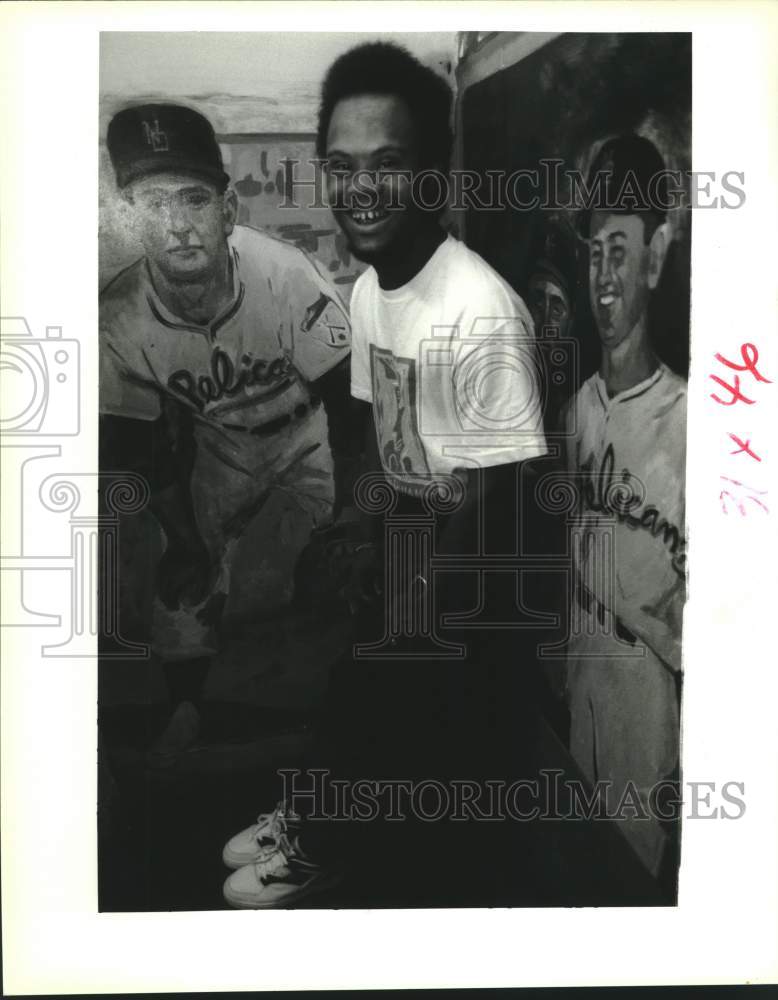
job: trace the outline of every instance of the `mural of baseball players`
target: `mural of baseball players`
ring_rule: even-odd
[[[101,909],[160,909],[673,904],[677,897],[680,755],[681,640],[686,578],[685,472],[690,213],[666,206],[656,176],[688,168],[691,103],[688,36],[440,33],[410,37],[225,35],[218,45],[243,55],[228,93],[216,67],[206,95],[199,84],[210,63],[201,39],[167,38],[188,81],[168,97],[162,83],[125,100],[126,78],[110,92],[101,112],[100,468],[140,473],[150,485],[150,508],[120,535],[134,571],[119,583],[149,634],[152,659],[125,684],[136,711],[118,722],[125,695],[111,662],[101,663]],[[514,202],[488,205],[483,192],[462,207],[451,192],[431,207],[424,197],[455,176],[543,178],[524,208],[513,185]],[[104,43],[120,64],[127,46],[156,70],[142,38]],[[546,477],[574,500],[565,511],[543,498]],[[277,45],[276,82],[258,56]],[[441,802],[433,822],[425,785]],[[578,808],[596,796],[606,813]]]

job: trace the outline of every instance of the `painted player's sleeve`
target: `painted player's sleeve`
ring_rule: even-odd
[[[639,605],[625,606],[621,608],[621,617],[639,639],[644,643],[675,673],[682,673],[682,623],[686,592],[685,581],[679,577],[670,583],[668,587],[663,593],[654,595],[654,600],[647,601]]]
[[[642,552],[632,560],[622,557],[623,566],[617,566],[619,615],[640,640],[653,650],[672,671],[680,673],[682,669],[682,637],[683,615],[686,598],[685,445],[672,449],[673,457],[667,464],[665,494],[654,499],[659,508],[667,513],[670,523],[656,532],[656,544],[651,552]],[[666,421],[662,440],[658,440],[656,452],[668,454],[667,442],[686,430],[685,397],[673,408],[677,427],[668,427]],[[665,541],[665,530],[671,539],[677,536],[678,542],[673,554]],[[631,582],[636,578],[640,580],[639,588]],[[630,586],[624,583],[625,576]]]
[[[161,414],[159,391],[151,384],[142,355],[132,344],[128,332],[106,321],[101,320],[99,343],[100,373],[99,392],[99,408],[101,414],[150,421],[156,420]]]
[[[623,528],[615,546],[616,568],[615,610],[626,626],[674,672],[682,671],[682,636],[683,614],[686,597],[686,527],[685,523],[686,417],[686,394],[684,389],[670,406],[665,402],[656,416],[656,440],[650,455],[645,456],[646,462],[661,470],[661,478],[654,478],[646,504],[641,508],[643,517],[648,516],[647,527],[637,529]]]
[[[298,251],[293,262],[284,275],[281,296],[282,311],[291,317],[291,348],[294,366],[307,381],[313,382],[347,358],[351,347],[351,327],[347,309],[336,289],[320,271],[315,261],[302,251]]]

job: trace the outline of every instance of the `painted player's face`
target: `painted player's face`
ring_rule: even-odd
[[[404,101],[393,95],[367,95],[346,98],[336,104],[329,125],[326,146],[326,168],[328,199],[334,216],[347,238],[351,252],[359,259],[372,264],[398,253],[411,244],[420,227],[431,218],[430,213],[413,207],[411,175],[420,167],[411,115]]]
[[[560,285],[545,275],[537,274],[530,279],[529,286],[529,306],[533,316],[537,333],[540,334],[543,328],[552,328],[556,331],[556,335],[563,338],[568,336],[571,317],[571,309],[567,295]]]
[[[644,220],[637,215],[611,214],[604,212],[593,212],[591,223],[589,274],[590,300],[602,345],[610,351],[624,341],[636,327],[647,308],[650,289],[651,251],[644,238]]]
[[[191,176],[165,173],[148,176],[135,181],[124,194],[132,209],[133,226],[151,264],[169,281],[180,283],[206,282],[219,266],[223,266],[227,251],[226,241],[234,226],[236,211],[234,195],[220,192],[216,186],[204,180]]]

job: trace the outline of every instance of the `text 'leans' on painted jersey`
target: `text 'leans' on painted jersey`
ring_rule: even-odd
[[[681,670],[681,635],[686,563],[685,492],[687,383],[662,363],[648,379],[610,398],[599,373],[587,379],[567,410],[567,467],[576,487],[579,505],[577,579],[605,609],[612,612],[673,670]],[[616,574],[611,574],[606,565],[612,559]]]
[[[336,291],[305,252],[257,230],[237,225],[230,238],[234,291],[230,305],[207,327],[187,323],[170,313],[156,296],[145,259],[139,260],[117,276],[103,291],[100,301],[100,412],[151,421],[160,415],[160,392],[168,393],[191,408],[207,422],[223,428],[258,432],[299,416],[311,403],[309,384],[347,357],[350,347],[350,327],[347,311]]]

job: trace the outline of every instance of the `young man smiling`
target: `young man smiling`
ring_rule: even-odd
[[[450,128],[451,94],[446,83],[398,47],[377,43],[353,50],[334,64],[323,85],[317,151],[325,159],[330,204],[355,256],[370,265],[356,283],[350,304],[357,331],[352,360],[352,395],[371,405],[382,468],[400,495],[420,496],[434,479],[458,473],[466,483],[466,505],[476,503],[488,470],[512,465],[545,452],[531,315],[519,297],[487,263],[444,230],[440,222],[452,140]]]
[[[369,265],[354,287],[351,303],[353,337],[351,391],[372,417],[377,465],[397,498],[393,515],[430,519],[425,501],[434,492],[461,491],[464,501],[451,516],[438,519],[437,551],[465,551],[487,518],[492,529],[502,519],[515,532],[516,464],[546,453],[532,320],[522,300],[486,262],[443,229],[435,203],[449,167],[451,92],[446,82],[404,50],[391,44],[373,43],[353,49],[334,62],[322,85],[317,154],[325,161],[330,206],[354,256]],[[349,736],[350,776],[426,778],[446,772],[462,777],[461,766],[476,768],[493,733],[521,727],[506,675],[501,685],[488,684],[489,670],[468,633],[469,656],[463,664],[414,658],[412,637],[407,647],[398,641],[396,657],[378,662],[365,658],[345,665],[337,714]],[[309,821],[295,838],[283,808],[231,840],[224,861],[238,869],[225,883],[225,896],[232,905],[246,907],[283,906],[331,883],[322,861],[326,829],[344,825]],[[358,638],[380,640],[388,615],[410,618],[431,582],[417,575],[365,610],[357,624]],[[462,595],[461,579],[443,595],[436,591],[437,608],[465,616],[480,595]],[[435,849],[423,879],[443,873],[447,892],[457,887]],[[500,666],[512,681],[522,672],[522,665],[505,660]],[[386,867],[386,853],[373,857],[375,868]],[[402,832],[395,823],[394,849]],[[423,855],[417,838],[413,853]]]

